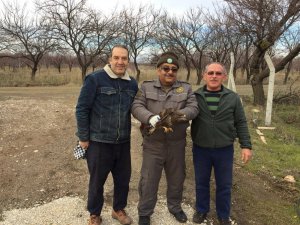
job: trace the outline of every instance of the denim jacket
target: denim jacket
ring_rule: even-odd
[[[107,64],[104,69],[94,72],[86,77],[79,96],[76,108],[77,129],[78,129],[76,134],[80,141],[88,141],[90,140],[99,142],[116,144],[130,141],[131,123],[131,106],[138,88],[137,82],[126,73],[122,78],[117,77]]]

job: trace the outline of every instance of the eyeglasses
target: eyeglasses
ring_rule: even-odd
[[[209,71],[208,70],[207,75],[212,76],[215,74],[216,76],[220,76],[224,74],[223,73],[219,71]]]
[[[160,69],[167,73],[171,70],[174,74],[175,73],[178,71],[178,68],[174,67],[161,67]]]

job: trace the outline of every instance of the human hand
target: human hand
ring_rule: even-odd
[[[155,126],[158,121],[160,121],[160,119],[161,119],[159,115],[155,115],[153,116],[149,119],[149,123],[152,127],[156,127]]]
[[[173,124],[181,123],[183,122],[187,122],[188,120],[185,114],[184,114],[178,110],[174,111],[174,112],[172,116],[172,120]]]
[[[89,145],[89,141],[79,141],[79,144],[83,149],[87,150]]]
[[[246,164],[252,157],[252,150],[247,148],[243,148],[241,152],[241,156],[242,162]]]

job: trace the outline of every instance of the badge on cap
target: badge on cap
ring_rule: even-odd
[[[167,63],[171,64],[173,62],[172,58],[168,58],[167,61]]]
[[[176,90],[177,93],[183,93],[184,89],[183,87],[178,87]]]

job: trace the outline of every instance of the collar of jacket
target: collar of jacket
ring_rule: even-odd
[[[159,80],[160,79],[158,79],[154,80],[155,84],[154,82],[154,87],[156,87],[161,88],[162,86]],[[181,86],[179,82],[176,80],[175,83],[170,87],[172,88],[176,88]]]
[[[131,79],[128,73],[127,74],[127,70],[124,75],[125,76],[117,76],[111,69],[109,65],[110,64],[106,64],[104,68],[103,68],[104,70],[109,76],[110,77],[113,79],[121,78],[122,79],[127,80],[131,80]]]

